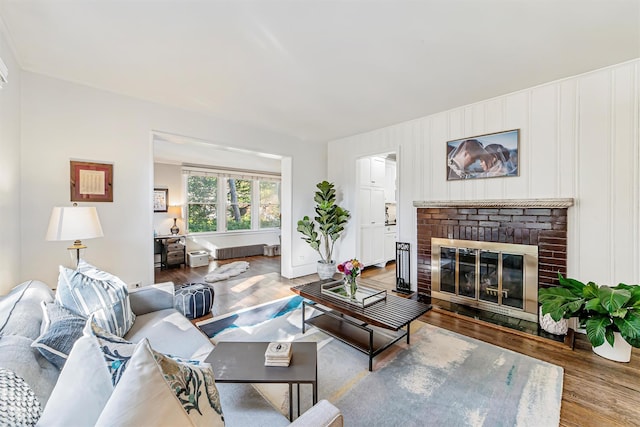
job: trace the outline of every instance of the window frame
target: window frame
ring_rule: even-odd
[[[223,234],[229,233],[234,234],[264,232],[280,230],[282,226],[274,227],[260,227],[260,209],[263,205],[260,196],[260,182],[264,182],[275,181],[281,184],[281,180],[265,176],[265,179],[260,179],[260,176],[244,176],[239,173],[222,173],[222,171],[210,172],[198,171],[190,172],[190,169],[183,169],[183,189],[185,196],[185,233],[191,235],[200,235]],[[188,198],[188,180],[190,176],[197,176],[200,174],[207,176],[216,176],[217,189],[217,193],[215,206],[216,210],[216,231],[200,231],[194,232],[189,229],[189,205],[192,204]],[[227,195],[228,179],[244,180],[251,181],[250,206],[251,224],[251,228],[247,229],[227,230],[227,211],[230,205],[227,201]],[[282,207],[281,194],[281,188],[279,185],[278,194],[278,206]]]

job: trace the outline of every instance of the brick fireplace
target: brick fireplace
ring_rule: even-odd
[[[538,286],[548,287],[558,284],[558,272],[566,276],[567,258],[567,209],[573,205],[573,199],[527,199],[523,200],[444,201],[417,201],[413,203],[417,210],[417,268],[418,272],[417,289],[419,294],[431,296],[432,288],[432,239],[448,239],[538,246]]]

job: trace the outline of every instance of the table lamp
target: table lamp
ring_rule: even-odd
[[[182,218],[182,210],[181,206],[169,206],[168,209],[168,215],[173,218],[174,222],[173,226],[169,229],[172,235],[177,235],[180,231],[176,223],[177,219]]]
[[[103,233],[97,212],[96,207],[79,207],[75,204],[71,207],[54,207],[51,216],[46,236],[46,240],[51,241],[57,241],[74,240],[74,244],[67,249],[76,251],[76,266],[79,262],[81,249],[88,247],[82,243],[81,239],[87,239],[103,237]]]

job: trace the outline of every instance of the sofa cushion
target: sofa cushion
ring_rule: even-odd
[[[48,399],[55,385],[59,375],[59,370],[52,364],[43,357],[37,349],[31,347],[32,339],[16,335],[0,336],[0,368],[4,368],[10,370],[20,377],[23,378],[36,395],[42,407],[45,407]]]
[[[133,342],[140,342],[144,337],[148,339],[152,347],[157,351],[186,359],[191,359],[203,361],[213,349],[213,345],[207,337],[187,319],[175,309],[171,308],[137,316],[136,321],[133,326],[124,338]]]
[[[10,370],[4,368],[0,368],[0,396],[3,396],[0,400],[0,425],[7,426],[34,426],[41,414],[41,406],[35,394],[28,384],[20,377]]]
[[[12,289],[9,294],[0,297],[0,335],[18,335],[27,337],[33,340],[39,336],[41,332],[42,312],[40,305],[41,301],[49,302],[53,302],[54,298],[53,291],[45,283],[34,280],[30,280],[23,283]]]
[[[46,303],[43,301],[41,305],[44,318],[43,319],[44,331],[31,345],[38,349],[42,355],[59,369],[62,369],[73,346],[77,340],[82,336],[84,327],[86,322],[86,318],[71,311],[56,303]]]
[[[58,426],[62,427],[71,426],[91,426],[95,424],[113,391],[112,381],[108,371],[105,367],[105,361],[102,353],[99,349],[97,340],[91,336],[82,336],[75,344],[61,372],[57,383],[45,407],[38,424],[43,427]]]
[[[104,329],[119,336],[124,336],[134,323],[135,317],[131,309],[127,287],[125,283],[115,276],[97,269],[84,263],[81,270],[73,270],[60,266],[60,271],[56,296],[56,301],[70,310],[86,317],[94,313],[96,323]]]
[[[138,344],[126,370],[96,423],[97,426],[129,425],[173,425],[224,426],[212,372],[209,366],[197,366],[178,362],[152,350],[147,339]]]

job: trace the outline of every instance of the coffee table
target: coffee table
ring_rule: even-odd
[[[222,341],[217,344],[205,361],[211,364],[216,382],[221,383],[286,383],[289,387],[289,421],[293,419],[293,400],[292,387],[295,383],[297,387],[297,412],[300,416],[300,384],[312,384],[313,404],[317,404],[317,344],[313,342],[292,342],[292,357],[289,367],[276,367],[264,366],[265,359],[264,355],[267,348],[268,342],[234,342]]]
[[[305,333],[305,325],[312,325],[369,356],[369,371],[372,371],[373,358],[406,336],[406,342],[410,345],[410,323],[430,310],[432,306],[413,300],[390,295],[370,305],[363,307],[323,293],[321,286],[335,281],[328,279],[294,287],[290,289],[311,302],[303,301],[302,322],[302,332]],[[322,313],[311,318],[305,318],[307,305]]]

